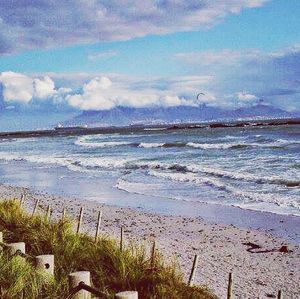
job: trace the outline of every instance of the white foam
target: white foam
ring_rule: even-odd
[[[188,142],[186,145],[190,147],[204,149],[227,149],[231,148],[235,146],[242,146],[245,144],[241,143],[218,143],[214,144],[202,143]]]
[[[137,146],[139,147],[146,148],[154,148],[163,147],[165,143],[141,143]]]

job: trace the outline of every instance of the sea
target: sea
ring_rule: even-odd
[[[0,183],[3,183],[31,188],[35,190],[101,202],[114,205],[145,209],[151,211],[172,213],[172,207],[183,210],[186,215],[193,214],[195,207],[202,203],[225,206],[235,206],[239,208],[283,214],[300,215],[300,125],[285,126],[230,128],[204,128],[169,130],[162,128],[145,129],[134,133],[55,137],[8,139],[0,139]]]

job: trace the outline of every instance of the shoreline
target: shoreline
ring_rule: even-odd
[[[218,223],[222,223],[222,219],[217,216],[222,214],[227,220],[231,217],[236,220],[243,221],[246,226],[249,222],[257,223],[257,228],[241,228],[229,223],[217,224],[202,217],[173,216],[144,211],[138,208],[118,207],[97,202],[62,196],[54,195],[44,192],[34,192],[30,189],[8,185],[0,184],[0,195],[1,199],[19,198],[22,193],[26,193],[25,209],[31,211],[37,198],[41,199],[40,204],[44,210],[49,203],[52,208],[54,218],[61,217],[61,211],[65,205],[68,214],[77,217],[80,207],[84,206],[83,231],[94,235],[98,211],[102,209],[103,213],[101,232],[119,239],[120,227],[124,225],[124,236],[127,244],[132,241],[149,246],[151,241],[155,239],[158,248],[168,260],[176,257],[187,280],[195,254],[199,254],[199,264],[195,282],[199,284],[206,284],[221,298],[225,297],[227,285],[228,273],[233,272],[234,277],[233,288],[236,298],[258,298],[275,295],[279,289],[283,290],[286,297],[300,296],[298,282],[300,278],[300,248],[290,240],[274,235],[286,232],[288,226],[290,232],[294,232],[294,238],[298,236],[297,229],[300,217],[281,215],[245,210],[234,207],[230,208],[218,207],[220,214],[215,212],[215,220],[218,219]],[[261,246],[257,253],[247,251],[250,247],[242,243],[251,243]],[[264,221],[272,224],[267,232],[259,226]],[[293,252],[285,253],[278,252],[283,245]],[[202,204],[202,213],[207,213],[208,204]],[[276,232],[271,228],[280,225],[283,227]],[[248,218],[242,218],[247,214]]]

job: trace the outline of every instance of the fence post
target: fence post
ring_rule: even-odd
[[[52,206],[48,205],[45,218],[46,221],[49,221],[51,216],[51,207]]]
[[[25,201],[25,194],[21,194],[20,203],[20,207],[22,208]]]
[[[97,224],[95,238],[95,242],[97,242],[99,234],[101,222],[102,216],[102,211],[99,211],[98,215],[98,219]]]
[[[25,243],[23,242],[18,242],[14,243],[6,244],[8,248],[11,255],[14,255],[17,251],[21,251],[22,253],[26,253],[25,247]]]
[[[188,283],[189,286],[192,286],[194,281],[196,269],[198,265],[198,255],[195,255],[192,268]]]
[[[231,299],[233,298],[232,295],[232,273],[229,273],[228,285],[227,294],[227,299]]]
[[[86,271],[79,271],[77,272],[76,272],[69,274],[69,291],[76,287],[82,282],[90,286],[90,272]],[[75,299],[90,299],[91,297],[91,293],[85,290],[81,290],[75,294],[72,298]]]
[[[279,289],[277,298],[279,299],[283,299],[283,293],[281,289],[280,291]]]
[[[118,299],[138,299],[138,292],[136,291],[123,291],[125,292],[120,292],[115,295],[115,298]]]
[[[3,243],[3,232],[0,232],[0,242]]]
[[[121,227],[121,231],[120,242],[120,250],[122,253],[123,249],[123,227]]]
[[[35,263],[36,269],[45,271],[47,273],[53,276],[54,274],[54,255],[40,255],[35,257]]]
[[[77,234],[80,232],[81,224],[83,216],[83,207],[81,207],[80,210],[80,212],[78,220],[77,231],[76,230]]]
[[[66,210],[64,206],[62,213],[62,217],[61,220],[64,221],[65,220]]]
[[[37,199],[35,204],[34,209],[32,213],[32,218],[34,216],[37,211],[39,202],[39,199]]]
[[[154,239],[151,250],[151,267],[152,269],[155,265],[156,251],[156,243]]]

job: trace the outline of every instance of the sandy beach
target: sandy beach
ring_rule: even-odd
[[[51,205],[53,212],[52,217],[60,217],[63,207],[67,207],[67,212],[74,217],[78,215],[80,207],[84,206],[84,217],[83,230],[94,235],[98,210],[103,210],[103,217],[101,229],[101,233],[119,238],[120,227],[124,226],[125,238],[126,242],[136,241],[150,247],[151,240],[155,239],[159,249],[168,260],[175,257],[178,261],[187,281],[195,253],[199,255],[199,264],[196,276],[196,284],[206,284],[221,298],[225,298],[228,276],[228,272],[233,272],[234,282],[233,291],[236,298],[275,298],[278,290],[283,290],[285,298],[300,298],[300,292],[299,284],[300,278],[300,259],[299,236],[297,232],[297,226],[299,229],[299,217],[275,215],[270,213],[252,212],[251,217],[257,217],[258,224],[265,215],[267,221],[272,224],[268,232],[263,229],[254,229],[240,228],[234,225],[222,224],[222,220],[213,222],[199,217],[191,217],[171,216],[147,213],[139,209],[121,208],[81,199],[58,196],[40,192],[34,192],[29,189],[7,185],[0,185],[0,197],[4,199],[19,198],[22,193],[26,193],[26,209],[31,211],[37,198],[40,198],[40,211]],[[280,252],[281,247],[285,245],[288,252]],[[287,238],[279,237],[285,230]],[[239,209],[241,215],[236,214],[239,218],[245,211]],[[275,230],[277,222],[279,229]]]

